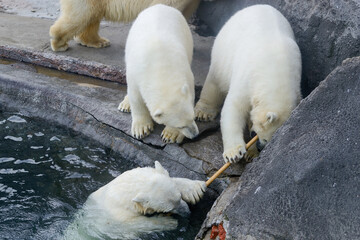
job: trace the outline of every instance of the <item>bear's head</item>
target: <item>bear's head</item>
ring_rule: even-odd
[[[157,105],[155,110],[151,111],[152,119],[159,124],[163,124],[167,126],[179,129],[182,134],[191,139],[195,137],[199,134],[198,128],[195,122],[194,101],[194,90],[190,88],[188,84],[184,84],[181,88],[171,92],[167,92],[168,96],[167,101],[163,101]]]
[[[142,214],[146,215],[156,213],[177,213],[179,207],[181,207],[181,194],[178,189],[174,181],[170,177],[166,169],[163,168],[160,163],[156,161],[155,164],[155,170],[144,186],[144,191],[138,193],[132,200],[134,204],[136,210]]]
[[[265,146],[270,140],[275,131],[284,123],[287,118],[283,115],[280,116],[279,113],[270,111],[269,112],[257,113],[256,113],[255,117],[253,114],[252,119],[252,124],[251,131],[256,133],[258,135],[259,139],[256,145],[259,150],[262,150]]]

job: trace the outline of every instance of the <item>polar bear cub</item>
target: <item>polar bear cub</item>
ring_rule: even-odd
[[[134,20],[141,11],[150,6],[161,3],[174,7],[181,11],[188,20],[200,3],[200,0],[76,0],[61,0],[61,15],[50,29],[51,43],[51,47],[53,51],[66,51],[68,48],[68,41],[75,37],[76,42],[88,47],[100,48],[109,46],[110,44],[109,40],[99,36],[98,32],[99,30],[101,20],[104,18],[109,21],[124,22],[128,22]]]
[[[131,27],[127,40],[125,50],[125,56],[128,90],[128,94],[118,108],[126,112],[129,111],[122,107],[129,104],[131,109],[132,121],[131,133],[135,137],[140,139],[148,135],[153,129],[153,119],[159,124],[163,124],[166,126],[162,133],[163,140],[166,142],[181,142],[185,136],[188,138],[193,138],[198,135],[199,131],[195,122],[194,103],[194,77],[191,68],[193,45],[192,35],[185,19],[177,9],[160,4],[148,8],[141,13]]]
[[[219,111],[225,97],[226,97],[221,113],[221,127],[224,150],[223,155],[226,162],[232,162],[240,160],[246,152],[243,131],[249,119],[251,131],[256,132],[259,137],[258,146],[262,147],[269,141],[275,130],[281,126],[301,99],[300,87],[301,75],[301,54],[296,42],[290,25],[284,16],[276,9],[267,5],[254,5],[238,12],[230,18],[220,31],[214,43],[211,60],[211,65],[200,98],[195,108],[196,118],[204,121],[214,119]]]
[[[190,211],[186,203],[194,204],[200,200],[206,189],[205,181],[191,180],[183,178],[171,178],[167,170],[162,167],[160,163],[156,161],[155,168],[148,167],[132,169],[123,173],[112,181],[91,194],[88,198],[83,208],[78,214],[74,222],[65,232],[65,239],[80,239],[79,235],[86,239],[91,238],[101,239],[105,238],[118,239],[134,239],[138,234],[147,232],[171,230],[177,228],[177,220],[170,216],[156,213],[170,213],[179,214],[184,216],[188,215]]]

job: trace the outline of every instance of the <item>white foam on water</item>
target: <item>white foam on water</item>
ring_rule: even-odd
[[[23,141],[23,138],[21,137],[7,136],[5,136],[4,139],[8,139],[14,141],[19,142]]]
[[[28,122],[24,119],[18,116],[14,115],[12,116],[10,116],[7,120],[14,123],[25,123]]]

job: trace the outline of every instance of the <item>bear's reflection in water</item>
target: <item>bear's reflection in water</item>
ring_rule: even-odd
[[[155,162],[155,168],[148,167],[132,169],[123,173],[112,181],[91,194],[85,203],[83,208],[77,213],[73,222],[64,233],[64,239],[68,240],[79,239],[137,239],[141,234],[159,231],[169,231],[177,228],[178,222],[176,218],[167,214],[170,213],[185,217],[189,215],[190,211],[187,203],[195,203],[199,201],[206,189],[205,182],[180,178],[171,178],[166,169],[163,168],[159,162]]]

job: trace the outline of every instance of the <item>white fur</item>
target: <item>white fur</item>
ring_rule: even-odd
[[[187,205],[184,201],[194,204],[199,201],[206,189],[205,182],[180,178],[171,178],[168,173],[159,162],[155,162],[155,168],[146,167],[133,169],[125,172],[106,185],[102,187],[90,195],[83,208],[78,214],[73,224],[69,227],[65,233],[65,239],[77,239],[76,236],[80,235],[100,238],[109,237],[113,239],[131,239],[136,237],[139,233],[155,231],[163,231],[177,228],[177,220],[169,216],[161,214],[155,215],[150,217],[146,215],[157,213],[173,213],[183,215],[189,214],[189,210]]]
[[[243,135],[243,131],[249,118],[253,129],[258,134],[261,146],[269,141],[274,132],[286,120],[301,98],[300,88],[301,72],[301,54],[295,41],[293,32],[289,23],[281,13],[269,5],[256,5],[241,10],[231,17],[218,34],[213,46],[210,69],[199,100],[195,108],[196,116],[199,120],[211,120],[215,118],[226,96],[221,115],[221,126],[224,148],[224,160],[232,162],[237,161],[242,158],[246,151]]]
[[[199,4],[201,0],[75,0],[60,0],[61,6],[61,14],[59,18],[50,29],[51,43],[51,47],[53,51],[66,51],[68,48],[68,41],[75,37],[76,42],[88,47],[100,48],[109,46],[110,42],[105,38],[100,37],[98,33],[100,23],[103,18],[110,21],[127,22],[134,20],[140,12],[148,7],[161,3],[175,8],[181,11],[188,20]]]
[[[143,11],[138,17],[130,30],[127,41],[125,51],[126,70],[128,89],[128,101],[131,109],[132,121],[132,135],[137,138],[142,138],[148,135],[153,129],[153,119],[159,124],[167,125],[162,134],[164,141],[171,142],[181,142],[184,137],[193,138],[198,134],[198,129],[194,119],[194,78],[190,67],[192,59],[193,43],[191,32],[184,18],[178,10],[164,5],[155,5]],[[118,108],[126,105],[127,99],[125,98]]]

